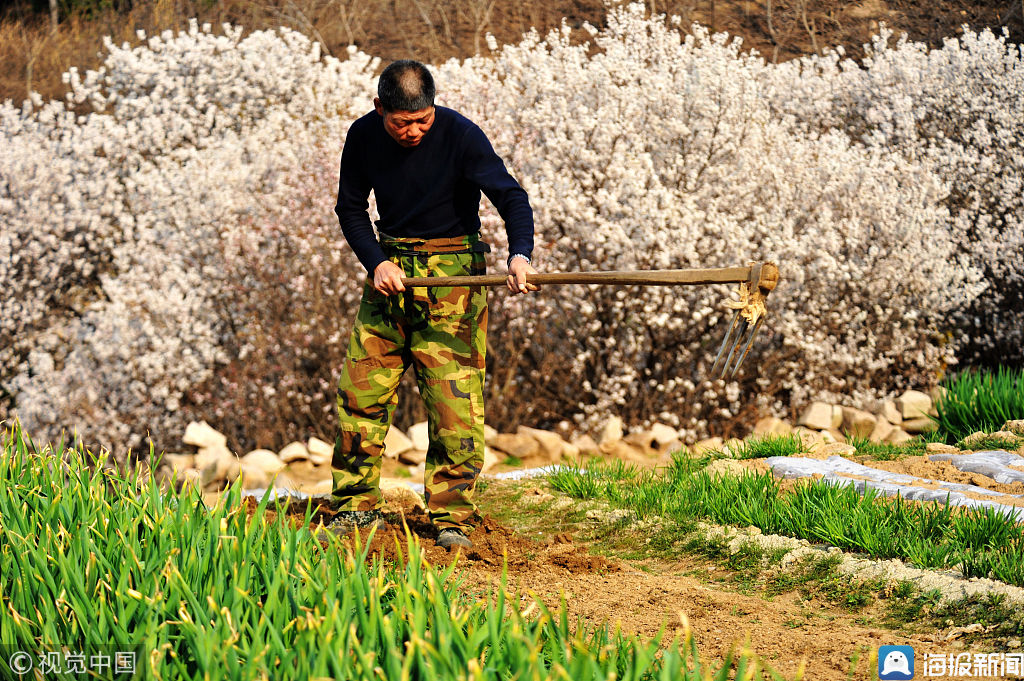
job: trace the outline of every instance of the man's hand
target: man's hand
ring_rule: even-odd
[[[509,275],[506,282],[509,290],[514,294],[526,293],[539,290],[539,286],[535,284],[527,282],[527,274],[537,274],[536,270],[524,258],[513,258],[509,266]]]
[[[376,290],[388,296],[406,291],[405,287],[402,282],[403,270],[394,263],[388,260],[384,260],[374,269],[373,285]]]

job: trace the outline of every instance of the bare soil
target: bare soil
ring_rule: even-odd
[[[849,608],[814,593],[795,589],[778,594],[765,589],[766,575],[752,576],[701,555],[681,552],[675,559],[653,558],[643,549],[646,531],[635,525],[614,525],[599,513],[584,512],[593,506],[563,497],[541,481],[487,481],[477,496],[486,521],[472,533],[473,548],[453,554],[435,545],[436,531],[412,496],[390,494],[385,513],[390,528],[371,537],[367,531],[360,531],[361,546],[370,540],[369,555],[399,562],[408,552],[404,526],[416,537],[428,562],[443,566],[455,561],[466,592],[480,597],[498,584],[505,570],[510,590],[520,595],[520,609],[528,613],[534,597],[555,609],[563,599],[572,619],[581,618],[586,626],[610,625],[650,639],[665,625],[668,639],[681,632],[682,616],[686,616],[703,659],[723,659],[730,650],[749,649],[786,678],[794,678],[802,666],[808,679],[876,678],[875,654],[879,645],[906,644],[914,646],[916,654],[1005,651],[1005,641],[959,639],[952,627],[934,628],[921,622],[899,623],[887,618],[884,601],[873,599],[864,607]],[[315,510],[311,525],[327,524],[335,512],[327,501]],[[294,502],[287,512],[292,522],[303,522],[306,502]],[[921,462],[903,462],[903,469],[921,471]],[[246,499],[249,514],[256,510],[256,500]],[[898,462],[886,462],[887,467],[899,468]]]

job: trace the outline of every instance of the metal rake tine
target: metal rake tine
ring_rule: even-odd
[[[737,361],[730,374],[731,379],[736,373],[739,367],[745,359],[751,348],[757,334],[762,324],[764,317],[762,316],[757,321],[751,331],[750,335],[743,352]]]
[[[739,309],[734,314],[734,315],[731,325],[726,335],[723,340],[710,373],[714,374],[716,371],[725,349],[727,346],[730,338],[737,325],[739,318]]]
[[[725,378],[734,353],[746,333],[750,323],[744,318],[739,328],[735,341],[732,346],[726,359],[719,378]]]

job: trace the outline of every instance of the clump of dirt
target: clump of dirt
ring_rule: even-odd
[[[510,573],[547,572],[555,571],[561,574],[583,574],[619,572],[619,563],[587,553],[586,547],[574,544],[570,533],[560,533],[548,540],[534,541],[503,525],[489,515],[485,515],[482,521],[469,536],[474,546],[461,550],[460,560],[475,571],[499,573],[506,568]],[[389,501],[382,514],[388,528],[372,532],[368,529],[359,529],[358,545],[366,550],[367,560],[378,558],[386,562],[403,563],[409,553],[409,539],[419,542],[421,555],[431,564],[447,564],[456,558],[456,554],[436,545],[438,531],[422,508],[408,500],[394,499]],[[322,524],[325,528],[339,511],[332,499],[315,499],[308,528],[316,532]],[[292,499],[284,509],[286,521],[298,528],[304,523],[308,501]],[[242,504],[247,517],[252,517],[258,509],[258,499],[245,497]],[[276,510],[264,510],[268,521],[276,522]],[[354,534],[345,538],[355,546],[357,540]],[[326,546],[329,540],[325,537],[320,540]]]
[[[978,486],[989,490],[1017,495],[1024,494],[1024,483],[1017,483],[1007,484],[999,483],[987,476],[976,473],[961,471],[948,461],[930,461],[927,456],[914,456],[895,461],[868,461],[862,462],[867,466],[891,472],[906,474],[926,479]]]

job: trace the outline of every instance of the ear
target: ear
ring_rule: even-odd
[[[379,98],[375,96],[373,100],[375,110],[379,115],[383,117],[385,113],[383,107]]]

